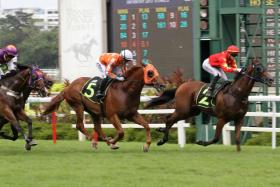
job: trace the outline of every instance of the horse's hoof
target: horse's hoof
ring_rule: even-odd
[[[98,147],[97,146],[97,142],[92,142],[91,145],[93,149],[97,149]]]
[[[157,143],[158,146],[160,146],[164,144],[165,142],[163,140],[159,140]]]
[[[196,144],[200,145],[204,145],[203,142],[204,141],[198,140],[200,141],[196,141]]]
[[[28,144],[31,146],[35,146],[38,145],[36,141],[32,139]]]
[[[149,151],[149,147],[145,146],[143,146],[143,152],[148,152]]]
[[[115,144],[110,144],[110,148],[114,150],[119,149],[119,148],[120,147]]]
[[[25,146],[25,148],[27,151],[31,151],[31,145],[28,143],[26,143]]]

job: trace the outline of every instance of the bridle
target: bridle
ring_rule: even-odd
[[[258,65],[253,64],[252,67],[253,65],[253,72],[252,74],[254,75],[251,75],[247,73],[246,72],[247,68],[242,68],[241,72],[238,74],[244,75],[250,79],[256,82],[261,82],[259,83],[267,84],[267,80],[262,79],[259,75],[267,70],[261,65],[263,64],[256,64]]]

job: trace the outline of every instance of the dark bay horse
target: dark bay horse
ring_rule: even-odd
[[[160,128],[156,130],[164,133],[163,139],[158,142],[158,145],[162,145],[168,141],[169,131],[173,124],[180,120],[188,119],[203,112],[216,117],[218,119],[214,138],[210,141],[198,141],[197,144],[205,146],[218,142],[224,125],[230,121],[234,121],[236,139],[237,151],[240,151],[240,132],[243,120],[244,117],[248,109],[248,97],[253,87],[255,82],[260,82],[268,85],[269,87],[273,83],[273,79],[266,70],[261,63],[260,64],[255,58],[248,66],[247,68],[243,68],[232,83],[226,87],[216,95],[216,104],[214,108],[207,109],[198,106],[196,100],[197,96],[201,89],[205,84],[204,82],[196,81],[189,81],[182,84],[177,88],[172,90],[168,90],[162,93],[160,97],[152,99],[147,105],[146,108],[166,103],[175,98],[175,111],[167,117],[166,124],[166,128]]]
[[[11,122],[11,129],[13,133],[13,137],[7,135],[3,132],[0,132],[0,136],[6,139],[15,141],[18,137],[18,132],[20,132],[26,142],[25,148],[30,151],[32,146],[36,145],[35,141],[32,140],[32,120],[25,114],[24,110],[24,106],[28,97],[32,91],[36,91],[41,96],[48,96],[48,89],[52,82],[38,67],[32,66],[33,67],[28,66],[18,65],[19,71],[15,76],[10,77],[0,80],[0,116],[0,130],[7,122]],[[25,121],[28,125],[28,136],[25,135],[19,123],[19,120]]]
[[[146,71],[145,67],[139,64],[133,66],[126,70],[124,75],[126,80],[122,82],[114,81],[108,89],[107,94],[103,103],[103,112],[99,103],[95,103],[89,100],[88,98],[81,94],[81,91],[86,82],[91,79],[88,77],[82,77],[75,80],[61,92],[56,96],[52,100],[46,107],[45,111],[42,113],[45,115],[50,113],[57,109],[62,101],[65,99],[67,103],[71,106],[76,113],[76,128],[85,135],[88,140],[92,140],[93,147],[97,147],[94,140],[84,127],[84,111],[88,112],[92,117],[94,125],[94,129],[99,135],[104,140],[110,145],[112,149],[117,148],[113,145],[124,136],[124,131],[121,125],[121,119],[126,119],[134,122],[144,127],[146,131],[146,143],[144,144],[143,151],[147,152],[151,143],[151,137],[149,123],[137,112],[140,102],[140,98],[142,89],[145,84],[147,85],[160,86],[162,79],[159,78],[157,70],[153,71]],[[114,126],[117,132],[116,136],[112,139],[106,138],[101,128],[101,122],[103,117],[106,117]]]

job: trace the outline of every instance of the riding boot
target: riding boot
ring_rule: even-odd
[[[103,98],[104,97],[104,93],[107,82],[109,79],[107,76],[106,78],[102,79],[98,90],[97,93],[96,97],[99,99]]]
[[[216,75],[210,84],[208,90],[205,95],[208,97],[214,98],[212,97],[214,97],[213,94],[216,84],[218,81],[220,77],[219,76],[218,74],[217,77]]]

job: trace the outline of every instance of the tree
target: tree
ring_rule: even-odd
[[[44,31],[41,31],[40,28],[35,25],[35,21],[32,17],[32,14],[28,14],[23,12],[16,12],[15,16],[11,15],[8,15],[4,18],[0,18],[0,45],[4,46],[8,44],[12,44],[16,45],[19,51],[19,62],[25,64],[36,64],[43,68],[56,68],[58,63],[58,46],[57,42],[58,30],[56,29]]]

